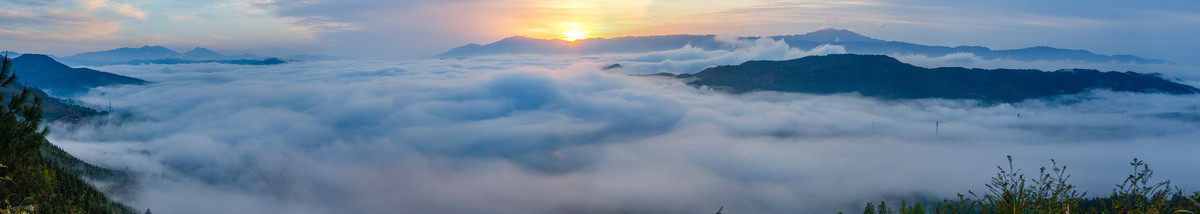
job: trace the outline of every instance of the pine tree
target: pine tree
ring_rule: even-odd
[[[915,214],[925,214],[926,212],[922,206],[920,202],[914,204],[910,211],[910,213]]]
[[[876,214],[875,207],[872,203],[873,202],[868,202],[865,208],[864,209],[863,214]]]

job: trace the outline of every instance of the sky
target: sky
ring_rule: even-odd
[[[0,49],[60,55],[146,45],[162,45],[182,51],[201,46],[227,54],[251,53],[274,56],[309,54],[381,58],[417,58],[435,55],[451,48],[470,43],[486,44],[510,36],[524,36],[549,39],[566,37],[561,33],[572,31],[587,32],[587,37],[612,37],[675,34],[707,34],[749,36],[800,34],[826,27],[849,29],[874,38],[932,45],[972,45],[1003,49],[1011,49],[1045,45],[1062,48],[1090,50],[1102,54],[1128,54],[1200,65],[1199,42],[1194,41],[1200,34],[1200,2],[1185,0],[1142,1],[1051,1],[1019,0],[1015,1],[871,0],[846,1],[756,0],[628,0],[624,1],[580,0],[543,1],[529,0],[197,0],[0,0]]]

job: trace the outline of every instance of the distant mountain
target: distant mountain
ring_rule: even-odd
[[[184,57],[191,59],[226,59],[226,56],[206,48],[197,47],[193,49],[184,53],[183,52]]]
[[[1124,92],[1183,94],[1200,93],[1200,89],[1166,80],[1154,75],[1129,72],[1102,72],[1095,70],[1076,69],[1053,71],[998,69],[994,70],[948,67],[929,69],[906,64],[888,56],[876,55],[839,54],[823,56],[812,56],[783,61],[750,61],[739,65],[710,67],[694,74],[677,75],[689,80],[688,84],[696,87],[705,86],[721,91],[740,93],[756,91],[775,91],[817,94],[858,93],[866,96],[892,99],[935,98],[958,99],[977,99],[992,102],[1012,102],[1029,99],[1080,93],[1090,89],[1103,89]]]
[[[234,60],[194,60],[174,58],[165,58],[167,59],[144,60],[134,60],[120,64],[136,65],[149,64],[163,64],[167,65],[182,64],[211,63],[229,64],[246,65],[271,65],[287,63],[288,62],[275,58],[270,58],[263,60],[246,59]]]
[[[104,114],[89,108],[73,104],[73,102],[59,99],[54,97],[39,89],[31,86],[29,89],[32,94],[42,100],[41,107],[43,111],[43,117],[49,121],[69,121],[71,122],[83,120],[89,116]],[[17,74],[18,81],[4,87],[0,87],[0,94],[3,99],[11,99],[20,93],[26,87],[19,81],[24,78],[25,74]],[[4,59],[3,61],[14,63],[9,65],[15,66],[16,61],[8,61],[12,59]],[[12,72],[16,70],[6,70]],[[28,102],[32,103],[33,99]]]
[[[795,40],[799,40],[823,43],[846,42],[885,42],[885,41],[876,39],[861,35],[851,31],[843,29],[824,28],[819,30],[801,35],[779,36],[773,36],[774,39]]]
[[[21,54],[17,52],[9,51],[0,51],[0,55],[10,57],[8,58],[12,58],[19,57]]]
[[[722,49],[725,44],[716,40],[713,35],[668,35],[661,36],[622,37],[609,39],[601,38],[595,38],[579,40],[572,44],[561,40],[549,39],[537,39],[519,36],[506,38],[497,42],[485,45],[471,44],[452,49],[437,57],[445,57],[475,56],[505,54],[589,54],[612,53],[631,53],[670,50],[677,49],[689,44],[706,49]]]
[[[163,62],[174,62],[172,63],[153,63],[156,64],[178,64],[215,62],[233,64],[239,64],[243,63],[254,64],[252,61],[269,62],[264,64],[270,64],[268,59],[252,54],[245,54],[226,56],[210,49],[200,47],[196,47],[182,54],[162,46],[144,46],[140,48],[122,48],[104,51],[90,52],[59,58],[55,58],[66,64],[78,66],[98,66],[122,64],[144,64],[156,61]]]
[[[12,60],[14,65],[14,70],[17,74],[19,82],[25,85],[40,88],[59,96],[70,96],[85,92],[94,87],[125,84],[144,84],[149,82],[140,79],[84,68],[72,68],[56,61],[49,56],[38,54],[25,54]]]
[[[1023,61],[1046,60],[1069,60],[1093,62],[1149,63],[1154,64],[1171,63],[1167,61],[1142,58],[1130,55],[1100,55],[1084,50],[1061,49],[1043,46],[1009,50],[992,50],[986,47],[972,46],[949,47],[945,46],[931,46],[902,42],[874,39],[848,30],[828,28],[800,35],[772,36],[767,38],[783,41],[793,47],[808,50],[824,44],[843,45],[848,53],[862,54],[909,55],[921,55],[937,57],[955,53],[971,53],[985,59],[994,59],[1003,58]],[[524,37],[510,37],[487,45],[469,44],[452,49],[437,56],[446,58],[453,57],[476,56],[504,54],[592,54],[615,53],[635,53],[678,49],[688,45],[705,50],[730,50],[737,48],[724,42],[717,41],[716,37],[711,35],[671,35],[669,36],[650,36],[611,38],[596,38],[579,40],[572,44],[561,40],[547,39],[536,39]],[[758,39],[763,37],[743,37],[739,39]]]
[[[183,57],[184,55],[170,49],[160,46],[144,46],[140,48],[121,48],[107,51],[89,52],[61,58],[66,63],[74,65],[105,65],[126,62],[133,60],[148,59],[175,58]]]

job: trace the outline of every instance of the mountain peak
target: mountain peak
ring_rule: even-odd
[[[44,61],[48,60],[49,61],[54,61],[52,58],[47,55],[39,54],[24,54],[19,57],[16,58],[21,58],[27,60]]]
[[[149,59],[176,58],[181,56],[182,54],[168,48],[161,46],[153,46],[145,45],[140,48],[135,48],[125,47],[111,50],[82,53],[66,57],[62,59],[69,64],[76,65],[103,65],[124,62],[139,59]]]
[[[519,36],[513,36],[507,37],[496,42],[496,43],[505,42],[524,41],[537,41],[541,39],[539,39],[523,36],[517,35]]]
[[[55,69],[69,69],[70,67],[66,65],[59,62],[51,57],[47,55],[39,54],[24,54],[19,57],[13,59],[14,62],[25,64],[30,64],[34,65],[47,67]]]
[[[13,60],[14,68],[18,73],[20,82],[25,86],[36,87],[57,95],[71,95],[85,92],[94,87],[118,84],[141,84],[146,82],[142,80],[110,73],[98,71],[86,68],[72,68],[46,55],[38,54],[25,54]]]
[[[204,48],[200,47],[195,47],[195,48],[182,54],[187,57],[213,59],[224,58],[225,56],[209,49]]]
[[[799,39],[817,42],[883,42],[883,41],[865,36],[846,29],[830,28],[826,27],[813,32],[807,33],[802,35],[794,36]]]

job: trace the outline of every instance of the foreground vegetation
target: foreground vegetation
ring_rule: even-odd
[[[1200,191],[1185,195],[1180,188],[1171,186],[1170,181],[1152,182],[1153,172],[1145,162],[1135,159],[1129,164],[1133,169],[1132,173],[1107,196],[1099,197],[1085,198],[1086,193],[1081,193],[1076,190],[1076,186],[1068,183],[1070,175],[1066,173],[1067,167],[1058,165],[1053,159],[1049,168],[1042,167],[1036,178],[1027,178],[1020,170],[1013,167],[1011,156],[1008,156],[1008,168],[997,166],[998,172],[985,187],[986,191],[979,193],[969,191],[965,194],[958,194],[956,199],[947,199],[937,203],[930,209],[926,209],[919,203],[910,206],[903,202],[896,208],[889,208],[884,201],[877,204],[868,202],[862,213],[867,214],[911,214],[936,213],[1002,213],[1006,214],[1025,213],[1113,213],[1126,214],[1197,213],[1200,209],[1200,204],[1196,200],[1200,195]]]
[[[87,165],[83,167],[64,167],[69,163],[78,166],[80,162],[46,141],[45,136],[48,130],[42,126],[41,99],[27,88],[18,93],[0,96],[0,121],[0,198],[0,213],[132,213],[131,208],[112,201],[99,191],[80,178],[81,173],[100,174],[115,173],[111,171],[97,171],[98,167]],[[1,57],[0,62],[0,87],[14,84],[16,79],[11,62],[7,57]]]

